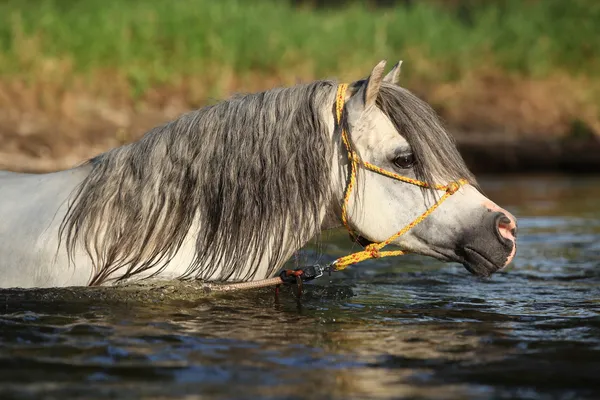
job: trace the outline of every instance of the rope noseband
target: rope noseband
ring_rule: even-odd
[[[432,206],[410,223],[386,240],[378,243],[372,243],[366,246],[363,251],[358,252],[336,259],[330,266],[335,270],[342,270],[351,265],[368,259],[403,255],[407,253],[401,250],[391,251],[380,251],[386,246],[416,226],[426,218],[448,198],[468,182],[464,179],[444,185],[431,185],[426,182],[403,176],[383,169],[366,161],[362,161],[352,147],[349,140],[348,132],[341,126],[346,94],[349,84],[340,84],[337,89],[336,100],[336,120],[341,129],[341,138],[347,152],[350,165],[350,176],[346,187],[342,206],[341,219],[343,224],[353,238],[358,237],[349,224],[347,211],[351,193],[356,183],[356,177],[359,164],[366,169],[403,182],[427,188],[431,187],[446,192]]]

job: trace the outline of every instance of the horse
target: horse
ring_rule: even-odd
[[[484,196],[451,137],[432,108],[425,102],[399,84],[401,61],[385,75],[385,60],[374,66],[369,76],[350,83],[341,100],[339,121],[335,116],[337,80],[320,80],[248,94],[236,94],[228,99],[184,114],[147,132],[140,140],[106,151],[70,169],[40,175],[0,171],[0,287],[28,288],[109,285],[152,278],[212,282],[250,282],[271,277],[304,245],[323,231],[342,226],[341,213],[344,208],[345,222],[358,239],[372,243],[381,242],[429,208],[441,194],[436,185],[462,180],[462,186],[423,221],[389,243],[405,251],[463,264],[473,275],[488,276],[509,264],[516,253],[516,218]],[[366,163],[427,184],[418,187],[362,167]],[[347,153],[341,132],[347,132],[352,153]],[[346,193],[347,183],[354,176],[354,192]]]

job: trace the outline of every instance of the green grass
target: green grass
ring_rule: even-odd
[[[358,4],[338,9],[295,9],[283,0],[26,0],[0,0],[0,77],[19,75],[35,80],[45,63],[56,62],[69,65],[69,73],[84,75],[96,71],[115,71],[126,77],[139,92],[157,84],[171,82],[183,76],[198,75],[215,68],[226,68],[238,74],[253,72],[293,75],[296,71],[309,69],[315,77],[327,76],[346,71],[366,70],[384,57],[392,63],[401,57],[410,63],[411,57],[420,57],[432,67],[411,73],[425,79],[442,81],[455,79],[484,64],[521,75],[539,77],[558,71],[597,77],[600,73],[600,2],[595,0],[493,1],[468,2],[474,5],[467,12],[422,0],[412,7],[374,9]]]

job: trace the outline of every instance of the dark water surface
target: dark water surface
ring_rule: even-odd
[[[314,283],[300,304],[285,290],[276,303],[271,290],[175,299],[157,290],[148,296],[118,302],[95,291],[0,291],[0,399],[19,398],[238,398],[298,399],[303,398],[394,398],[485,399],[489,398],[564,399],[600,398],[600,178],[562,177],[490,177],[481,181],[486,194],[519,217],[519,250],[512,267],[486,280],[473,277],[460,266],[414,256],[369,262],[353,267],[351,271]],[[351,250],[344,234],[332,234],[325,248],[327,260]]]

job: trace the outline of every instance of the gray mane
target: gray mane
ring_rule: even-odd
[[[81,244],[92,260],[95,272],[89,284],[96,285],[111,280],[121,280],[154,268],[153,275],[159,274],[181,247],[193,224],[200,222],[203,231],[195,233],[195,257],[182,279],[212,275],[217,267],[222,267],[221,280],[232,278],[246,280],[254,275],[268,239],[273,250],[269,263],[273,268],[285,261],[283,252],[290,247],[299,248],[320,224],[320,207],[333,196],[329,191],[333,145],[328,133],[325,116],[333,114],[336,83],[332,81],[317,81],[309,84],[240,96],[183,115],[177,119],[150,131],[139,141],[107,152],[90,160],[91,172],[76,190],[60,228],[60,237],[64,239],[71,261],[77,246]],[[411,145],[418,162],[416,174],[419,178],[431,182],[434,176],[453,180],[464,177],[474,182],[452,139],[441,125],[434,111],[410,92],[397,86],[384,84],[376,103]],[[247,263],[257,266],[241,276],[240,272]]]
[[[329,196],[332,145],[324,115],[332,110],[336,84],[330,81],[319,81],[308,84],[240,96],[186,114],[149,132],[139,141],[107,152],[89,161],[93,169],[76,191],[60,230],[70,258],[80,242],[93,261],[95,274],[89,284],[95,285],[103,283],[119,270],[118,280],[155,268],[157,275],[177,253],[193,223],[200,221],[203,230],[195,235],[195,258],[182,279],[210,275],[218,265],[223,267],[220,279],[237,278],[249,280],[256,271],[239,277],[240,267],[249,262],[255,266],[264,252],[267,239],[272,238],[273,253],[268,263],[274,267],[282,261],[284,250],[310,234],[309,229],[320,226],[319,211]],[[288,238],[284,232],[294,231]]]

